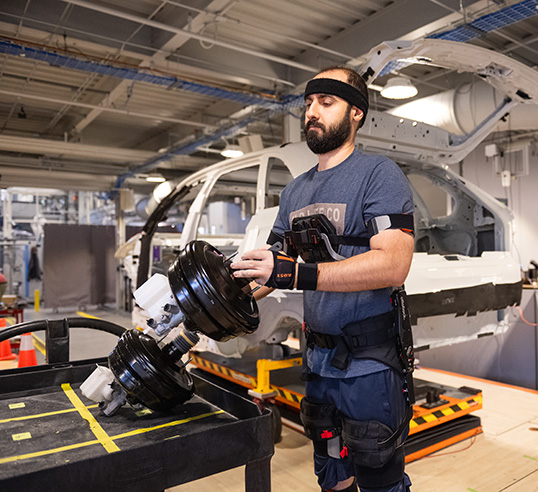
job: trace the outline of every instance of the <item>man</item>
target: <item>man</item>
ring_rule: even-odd
[[[342,67],[332,67],[321,72],[308,83],[305,92],[305,134],[308,147],[319,156],[319,164],[294,180],[282,193],[278,215],[268,242],[272,248],[248,251],[233,265],[235,277],[252,278],[263,287],[255,295],[259,299],[275,288],[296,288],[304,290],[304,313],[308,346],[305,363],[308,373],[301,414],[306,434],[314,440],[315,471],[323,491],[356,491],[358,485],[362,492],[401,492],[409,490],[410,480],[404,473],[403,441],[407,435],[410,404],[407,400],[404,374],[398,364],[390,295],[394,286],[402,285],[409,271],[414,246],[412,219],[414,208],[408,182],[396,164],[385,157],[366,155],[355,148],[355,134],[364,123],[368,107],[368,92],[363,80],[355,71]],[[335,244],[328,247],[331,256],[322,261],[308,262],[308,252],[318,253],[318,245],[302,244],[302,231],[289,232],[306,217],[304,229],[319,223],[319,213],[324,213],[334,227],[333,234],[324,229],[325,237],[332,237]],[[307,258],[305,263],[296,262],[292,251],[294,247]]]

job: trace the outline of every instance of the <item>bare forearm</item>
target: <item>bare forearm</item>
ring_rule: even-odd
[[[271,293],[274,289],[269,287],[263,286],[257,286],[257,290],[255,291],[253,295],[255,300],[258,301],[262,299]]]
[[[390,265],[387,259],[383,257],[385,253],[377,251],[368,252],[339,262],[323,263],[319,265],[318,285],[317,290],[324,291],[349,292],[371,290],[400,285],[404,282],[408,269],[407,259],[399,261],[399,265]]]
[[[316,290],[345,292],[371,290],[403,284],[407,275],[412,261],[413,247],[414,242],[412,236],[399,231],[386,233],[384,239],[391,246],[378,249],[374,246],[370,251],[338,262],[323,263],[319,265],[318,285]]]

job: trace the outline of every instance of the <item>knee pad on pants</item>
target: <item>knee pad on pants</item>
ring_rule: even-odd
[[[370,488],[386,487],[401,482],[405,475],[405,456],[403,443],[399,444],[400,439],[395,438],[400,434],[402,427],[395,431],[385,424],[376,420],[358,421],[342,416],[342,438],[353,461],[356,476],[359,487]]]
[[[357,484],[362,488],[368,489],[383,488],[400,483],[405,478],[405,455],[403,446],[399,446],[395,451],[390,460],[384,466],[377,468],[371,468],[358,465],[355,462],[355,473]]]
[[[342,437],[345,444],[353,461],[356,472],[357,482],[360,487],[371,488],[377,488],[400,482],[404,478],[405,457],[402,445],[396,446],[396,440],[390,440],[394,433],[392,429],[381,422],[373,420],[369,421],[358,421],[342,416]]]
[[[316,454],[326,457],[335,453],[329,452],[331,447],[336,445],[339,449],[335,451],[337,456],[340,451],[341,447],[342,424],[340,412],[333,405],[316,403],[309,401],[305,396],[301,401],[301,412],[300,417],[303,424],[306,436],[312,440]]]
[[[351,455],[354,462],[359,465],[374,468],[378,468],[384,466],[391,458],[396,448],[396,443],[385,443],[392,437],[394,433],[391,428],[377,420],[359,421],[342,416],[342,437]]]

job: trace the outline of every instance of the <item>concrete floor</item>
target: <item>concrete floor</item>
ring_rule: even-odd
[[[482,389],[484,397],[484,407],[476,413],[482,420],[484,433],[409,464],[407,468],[413,482],[413,492],[538,492],[538,392],[442,372],[425,369],[417,369],[417,377],[453,387],[470,386]],[[282,439],[275,447],[275,454],[272,460],[272,487],[275,492],[285,491],[306,492],[319,490],[313,472],[311,443],[300,432],[284,427]],[[71,330],[71,360],[77,360],[105,356],[112,350],[118,337],[100,331],[85,329]],[[211,491],[216,492],[239,492],[244,490],[244,468],[238,468],[197,481],[171,488],[169,492]],[[130,315],[110,309],[99,309],[84,313],[72,311],[60,312],[26,310],[25,321],[40,319],[59,319],[86,316],[94,316],[130,328]],[[43,356],[38,352],[38,362]],[[182,462],[178,456],[178,467]]]

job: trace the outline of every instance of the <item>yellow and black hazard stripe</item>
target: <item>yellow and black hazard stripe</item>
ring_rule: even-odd
[[[201,369],[246,387],[250,388],[256,386],[256,378],[210,361],[197,355],[191,351],[192,363]]]
[[[462,416],[482,408],[483,400],[482,394],[480,393],[470,398],[467,398],[463,400],[455,400],[430,412],[427,412],[413,418],[410,423],[410,435],[415,433],[445,422]]]
[[[256,388],[257,384],[257,378],[241,372],[231,369],[210,361],[191,352],[192,363],[201,369],[233,382],[249,389]],[[300,401],[304,395],[287,389],[282,387],[271,385],[271,389],[277,393],[276,399],[285,404],[298,408],[300,405]]]
[[[282,387],[271,386],[278,393],[276,398],[282,402],[290,405],[297,408],[300,408],[300,402],[304,395],[286,389]]]

